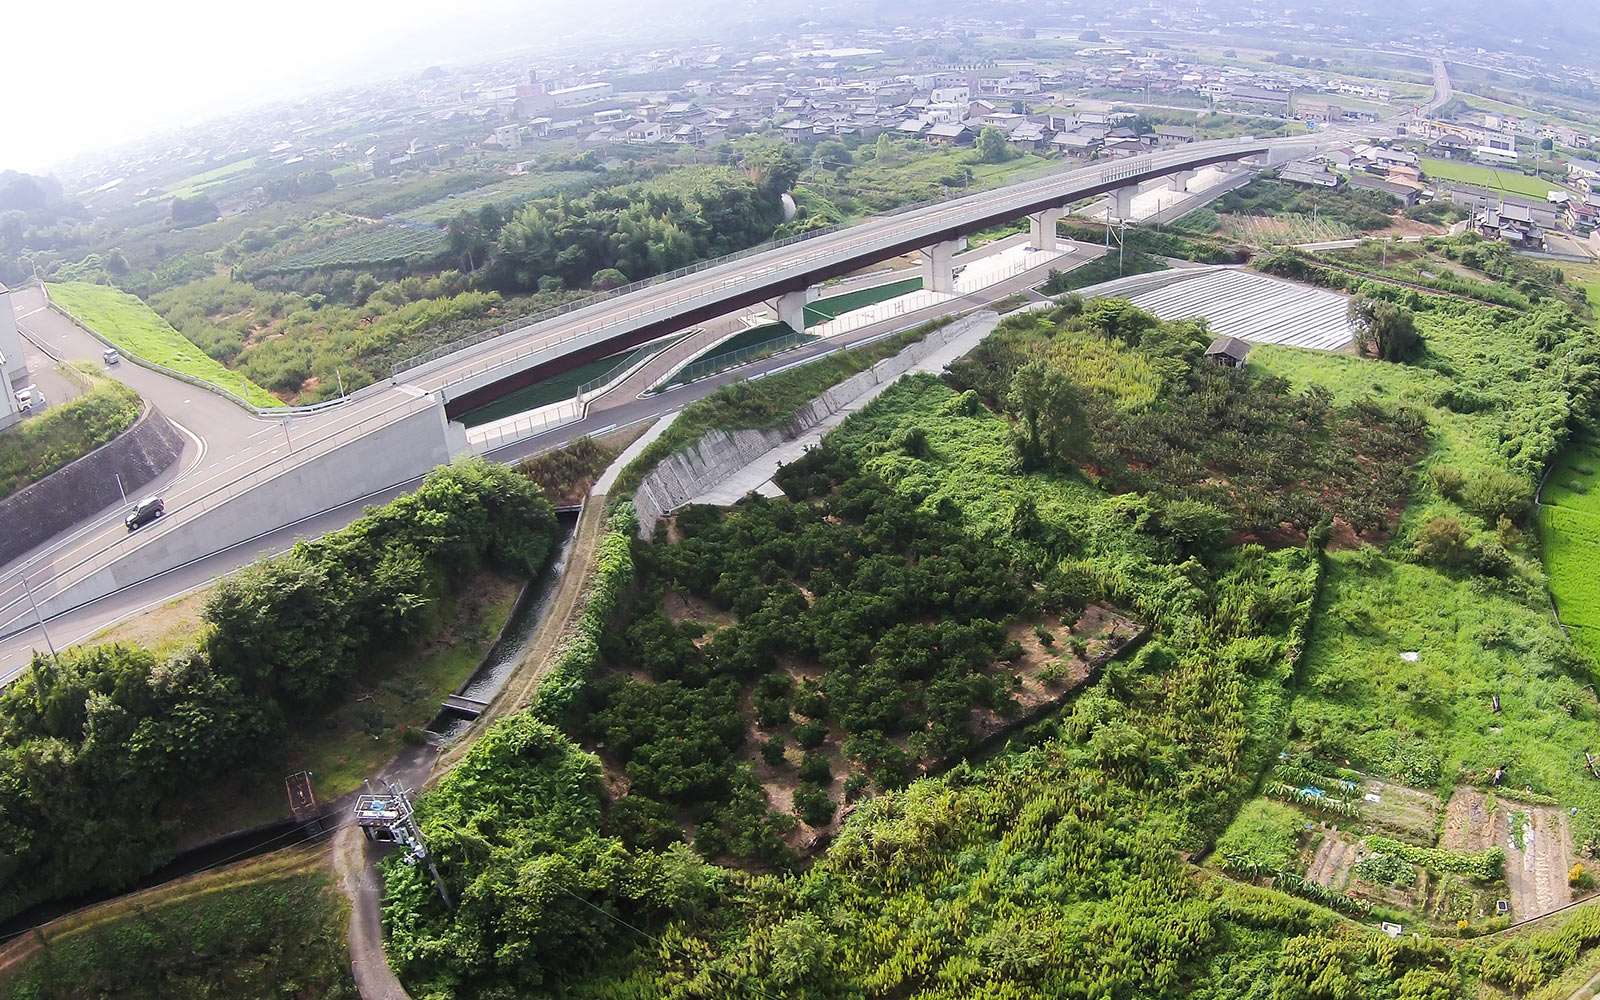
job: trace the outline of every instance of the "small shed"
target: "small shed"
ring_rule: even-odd
[[[1213,359],[1230,368],[1240,368],[1244,366],[1250,345],[1242,340],[1232,337],[1219,337],[1214,340],[1205,351],[1205,357]]]

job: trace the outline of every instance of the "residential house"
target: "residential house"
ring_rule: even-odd
[[[1028,152],[1033,152],[1039,150],[1047,145],[1047,134],[1043,126],[1037,123],[1025,121],[1014,127],[1009,136],[1011,143],[1021,150]]]
[[[1100,139],[1077,132],[1064,131],[1056,134],[1049,142],[1049,149],[1077,158],[1087,158],[1100,147]]]
[[[1337,187],[1340,181],[1340,175],[1332,171],[1324,164],[1298,160],[1286,164],[1279,169],[1279,179],[1291,184],[1310,187],[1331,188]]]
[[[1600,208],[1585,201],[1570,198],[1564,206],[1563,221],[1568,229],[1581,235],[1588,235],[1600,225]]]
[[[1157,145],[1167,147],[1182,145],[1196,141],[1197,135],[1194,129],[1181,126],[1159,126],[1154,131],[1154,135]]]
[[[949,122],[934,125],[927,129],[925,136],[932,144],[944,146],[963,146],[970,145],[975,139],[975,133],[966,124]]]
[[[1420,194],[1419,188],[1361,173],[1357,173],[1350,176],[1350,185],[1355,188],[1377,191],[1395,197],[1406,207],[1416,204]]]
[[[657,121],[634,122],[622,134],[623,141],[633,144],[653,144],[662,142],[666,136],[663,124]]]
[[[1584,159],[1574,159],[1568,162],[1567,169],[1568,178],[1579,184],[1586,190],[1592,190],[1600,187],[1596,182],[1600,180],[1600,162]]]

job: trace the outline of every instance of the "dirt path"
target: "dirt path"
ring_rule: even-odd
[[[362,1000],[411,1000],[389,966],[383,944],[381,909],[383,881],[376,867],[377,856],[355,823],[347,823],[336,832],[332,844],[333,867],[341,889],[351,901],[348,942],[352,974]]]

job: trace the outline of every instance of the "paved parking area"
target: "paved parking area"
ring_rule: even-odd
[[[1343,294],[1281,280],[1249,271],[1228,269],[1131,296],[1131,302],[1165,320],[1203,316],[1216,336],[1233,336],[1247,342],[1275,344],[1331,351],[1341,350],[1353,340],[1346,317],[1348,298]]]

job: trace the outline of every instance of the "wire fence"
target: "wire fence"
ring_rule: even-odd
[[[468,430],[469,443],[476,454],[484,454],[563,424],[574,422],[583,417],[585,408],[576,397],[559,403],[551,404],[517,417],[499,421]]]

